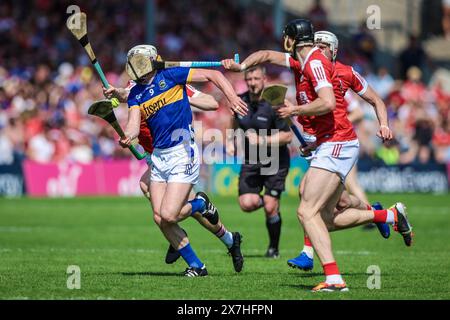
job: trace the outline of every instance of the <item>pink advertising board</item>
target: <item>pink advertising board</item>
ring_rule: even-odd
[[[139,184],[140,177],[146,171],[148,167],[145,161],[128,160],[98,161],[89,164],[71,163],[67,162],[51,164],[42,164],[26,160],[23,165],[27,193],[29,196],[44,197],[67,197],[87,195],[141,195]]]

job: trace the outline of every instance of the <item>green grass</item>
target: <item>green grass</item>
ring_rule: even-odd
[[[285,197],[282,202],[283,222],[281,244],[281,259],[269,260],[263,257],[268,241],[262,210],[249,215],[240,211],[234,198],[213,198],[221,213],[221,218],[230,230],[239,230],[244,235],[243,252],[246,258],[243,272],[235,275],[231,262],[222,243],[191,219],[181,223],[188,232],[194,249],[207,266],[210,276],[203,278],[185,278],[179,275],[186,267],[182,260],[170,266],[164,263],[167,242],[154,224],[149,204],[143,198],[19,199],[0,199],[0,299],[242,299],[450,299],[450,196],[414,195],[384,195],[370,197],[389,205],[401,198],[407,205],[416,236],[413,247],[405,248],[401,236],[395,233],[389,240],[382,239],[376,231],[364,231],[360,228],[338,232],[332,235],[334,252],[341,271],[350,289],[349,293],[313,294],[308,290],[323,279],[321,267],[317,260],[313,272],[306,273],[288,268],[285,260],[298,254],[302,244],[302,235],[295,215],[298,199]],[[66,270],[69,265],[78,265],[81,269],[81,290],[69,290],[66,286],[67,277]],[[369,265],[378,265],[381,270],[381,290],[369,290],[366,285],[368,277],[366,271]]]

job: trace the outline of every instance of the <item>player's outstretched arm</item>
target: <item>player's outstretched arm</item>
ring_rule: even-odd
[[[393,139],[393,134],[388,125],[388,120],[386,107],[383,101],[379,95],[375,92],[371,86],[368,86],[366,91],[361,97],[370,104],[374,107],[380,126],[380,127],[377,133],[377,136],[384,140],[389,140]]]
[[[243,116],[247,114],[248,109],[246,103],[242,101],[242,99],[238,97],[233,88],[231,84],[225,77],[221,72],[215,70],[203,69],[191,69],[191,75],[190,82],[203,82],[210,81],[223,92],[228,101],[229,101],[231,110]]]
[[[129,109],[129,114],[128,120],[124,134],[125,134],[125,137],[120,139],[119,142],[122,147],[129,147],[134,139],[138,137],[140,130],[141,113],[139,108],[137,107],[133,107]]]
[[[263,63],[269,63],[281,66],[288,67],[286,56],[286,53],[270,50],[261,50],[253,53],[245,59],[242,63],[238,64],[232,59],[228,59],[221,61],[225,69],[237,72],[244,71],[249,68],[256,65]]]
[[[214,111],[218,110],[219,105],[212,95],[206,94],[202,92],[200,92],[194,97],[189,97],[189,101],[190,105],[204,111]]]

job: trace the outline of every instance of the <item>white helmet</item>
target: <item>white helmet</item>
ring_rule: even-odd
[[[137,45],[129,50],[127,54],[127,59],[126,70],[131,79],[137,81],[143,76],[153,71],[153,64],[152,62],[158,58],[158,55],[156,47],[149,45]]]
[[[335,34],[332,33],[328,31],[316,31],[314,35],[314,40],[315,44],[322,43],[329,45],[332,53],[332,60],[335,61],[337,57],[337,55],[339,43],[338,39]]]
[[[143,45],[139,45],[135,46],[128,51],[127,55],[127,59],[129,59],[132,55],[137,54],[137,53],[142,54],[148,57],[152,60],[156,60],[158,54],[155,46],[151,45],[141,44]]]

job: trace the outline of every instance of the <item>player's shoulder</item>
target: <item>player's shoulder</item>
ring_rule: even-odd
[[[145,92],[145,90],[144,92],[145,86],[137,83],[130,89],[128,96],[128,102],[129,106],[135,105],[139,105],[142,101],[142,98]]]
[[[320,66],[326,69],[331,71],[334,70],[334,66],[332,62],[318,49],[312,49],[315,51],[311,53],[310,58],[306,61],[305,65],[305,69],[311,69],[315,67]]]
[[[129,94],[129,98],[135,98],[142,93],[144,86],[138,83],[134,83],[130,88]]]
[[[285,53],[287,62],[287,64],[292,70],[296,71],[301,69],[301,65],[299,61],[295,59],[294,58],[293,56],[288,53]]]
[[[309,63],[313,61],[319,61],[328,66],[329,64],[331,67],[332,63],[320,49],[316,48],[314,48],[312,52],[308,61]]]
[[[168,68],[160,70],[158,73],[162,75],[176,76],[180,74],[185,74],[188,70],[189,72],[190,68],[180,67],[170,67],[172,68]]]
[[[337,61],[335,63],[335,69],[339,76],[342,77],[352,77],[354,72],[352,66],[344,64],[344,63]]]
[[[352,69],[352,67],[343,63],[339,61],[336,61],[335,64],[335,68],[338,70],[351,71]]]

